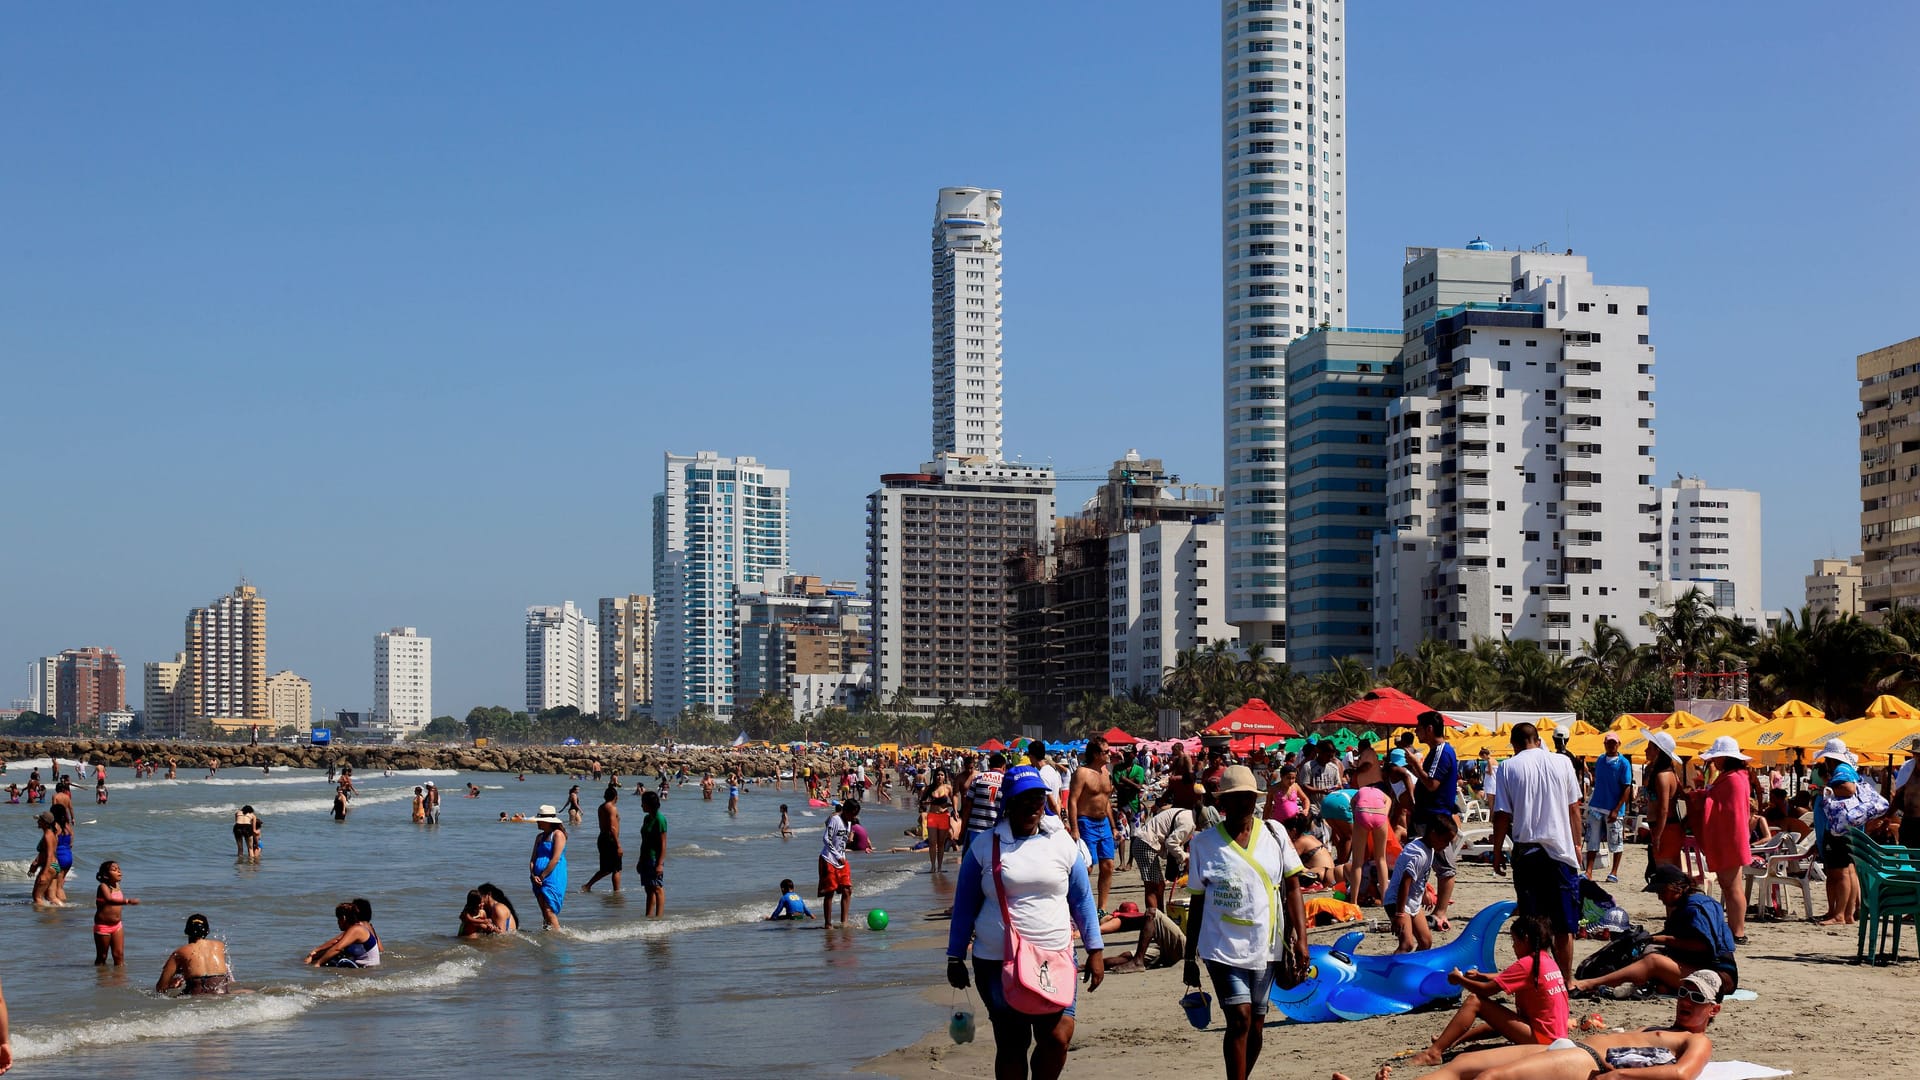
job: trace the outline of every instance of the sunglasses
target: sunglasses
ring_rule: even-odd
[[[1683,988],[1678,996],[1687,1001],[1700,1005],[1714,1004],[1716,999],[1712,996],[1690,988]]]

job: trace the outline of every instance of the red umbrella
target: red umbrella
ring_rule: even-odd
[[[1000,740],[994,738],[981,745],[978,749],[990,752],[1007,750],[1007,747]]]
[[[1240,707],[1204,729],[1205,734],[1228,734],[1236,737],[1247,736],[1293,736],[1299,733],[1289,723],[1262,700],[1257,698],[1251,698]]]
[[[1139,740],[1117,727],[1111,728],[1100,737],[1110,746],[1120,746],[1136,744]]]
[[[1412,727],[1420,713],[1429,711],[1429,707],[1398,690],[1388,687],[1383,687],[1369,692],[1356,700],[1319,718],[1316,725],[1339,726],[1363,725],[1377,728]],[[1445,721],[1449,727],[1465,727],[1460,721],[1448,716]]]

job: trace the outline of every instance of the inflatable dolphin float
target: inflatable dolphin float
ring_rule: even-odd
[[[1512,900],[1496,902],[1477,913],[1455,941],[1437,948],[1393,955],[1359,956],[1353,952],[1365,935],[1358,930],[1341,936],[1332,946],[1313,945],[1309,950],[1313,967],[1308,978],[1289,990],[1275,985],[1271,993],[1272,1004],[1294,1022],[1311,1023],[1401,1014],[1438,1000],[1455,1000],[1462,990],[1446,981],[1452,969],[1496,972],[1495,950],[1500,930],[1517,907]]]

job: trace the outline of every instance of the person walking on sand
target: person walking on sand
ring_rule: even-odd
[[[551,930],[560,928],[559,914],[564,903],[567,881],[567,863],[565,857],[567,838],[559,811],[550,804],[543,804],[534,820],[539,829],[528,863],[530,880],[545,928]]]
[[[624,853],[619,840],[619,814],[617,803],[619,792],[617,785],[611,783],[604,789],[603,800],[597,811],[599,832],[596,843],[599,860],[598,869],[582,887],[582,892],[591,892],[594,884],[605,877],[611,877],[613,892],[621,891],[621,876]]]
[[[652,791],[642,794],[641,848],[636,868],[646,897],[645,915],[658,919],[664,912],[664,857],[668,824],[661,810],[661,794]]]
[[[1572,933],[1579,921],[1579,852],[1576,839],[1580,834],[1581,792],[1579,781],[1566,757],[1544,750],[1535,724],[1514,724],[1509,739],[1515,755],[1499,766],[1491,838],[1491,865],[1496,875],[1506,875],[1505,842],[1510,836],[1514,843],[1512,866],[1519,915],[1539,915],[1547,918],[1554,932],[1554,958],[1561,972],[1573,971]]]
[[[828,818],[823,830],[823,844],[818,859],[819,880],[817,893],[823,900],[822,924],[829,927],[832,922],[833,898],[837,895],[841,900],[841,927],[845,926],[849,917],[852,888],[851,868],[847,856],[853,825],[859,814],[860,806],[857,800],[849,798]]]
[[[1457,838],[1460,824],[1458,798],[1460,768],[1456,750],[1448,738],[1445,715],[1435,710],[1427,710],[1416,717],[1416,735],[1429,748],[1425,756],[1408,755],[1414,768],[1410,771],[1414,779],[1413,808],[1409,832],[1419,836],[1428,821],[1444,818],[1453,826],[1452,833]],[[1449,915],[1457,869],[1455,859],[1458,842],[1434,853],[1436,904],[1431,914],[1437,928],[1443,932],[1451,929]]]
[[[97,873],[96,910],[93,926],[93,938],[96,950],[95,966],[106,965],[110,952],[113,965],[117,967],[124,965],[124,952],[122,918],[123,905],[140,905],[139,899],[126,897],[121,889],[122,872],[117,862],[109,860],[101,865]]]
[[[1585,811],[1587,873],[1590,878],[1597,878],[1599,865],[1606,854],[1611,852],[1612,860],[1605,881],[1617,884],[1625,847],[1622,820],[1624,813],[1633,803],[1634,789],[1631,763],[1620,752],[1621,737],[1618,732],[1609,731],[1604,734],[1605,753],[1592,766],[1592,792]]]
[[[1084,842],[1098,870],[1096,893],[1097,909],[1102,916],[1106,913],[1117,849],[1115,843],[1112,818],[1114,785],[1108,771],[1108,750],[1104,738],[1096,736],[1088,740],[1080,767],[1075,770],[1070,783],[1064,820],[1070,836]]]

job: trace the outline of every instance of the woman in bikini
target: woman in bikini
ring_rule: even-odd
[[[185,925],[187,943],[169,955],[154,989],[163,995],[179,989],[188,996],[228,994],[231,978],[224,943],[209,938],[210,926],[206,916],[196,913],[189,916]]]
[[[932,782],[920,800],[921,809],[925,815],[931,865],[934,873],[943,873],[945,853],[952,840],[953,787],[948,781],[946,769],[935,769]]]
[[[255,854],[258,819],[251,804],[243,806],[235,812],[232,833],[236,843],[236,858],[243,860],[251,858]]]
[[[313,966],[360,968],[376,967],[381,964],[380,944],[377,932],[371,924],[371,903],[361,897],[336,905],[336,919],[342,929],[339,934],[308,953],[302,963]]]
[[[511,933],[518,929],[517,913],[507,895],[497,886],[489,882],[481,884],[478,888],[484,899],[483,906],[491,923],[496,927],[498,933]]]
[[[54,892],[57,874],[53,858],[58,834],[51,813],[42,813],[35,818],[35,825],[41,836],[36,848],[36,854],[29,871],[35,876],[31,902],[36,906],[57,904]]]
[[[93,939],[96,950],[95,966],[105,965],[110,952],[113,966],[122,966],[124,962],[123,933],[122,921],[123,905],[140,905],[140,900],[125,896],[121,889],[122,872],[117,861],[107,861],[97,871],[96,913],[93,926]]]

